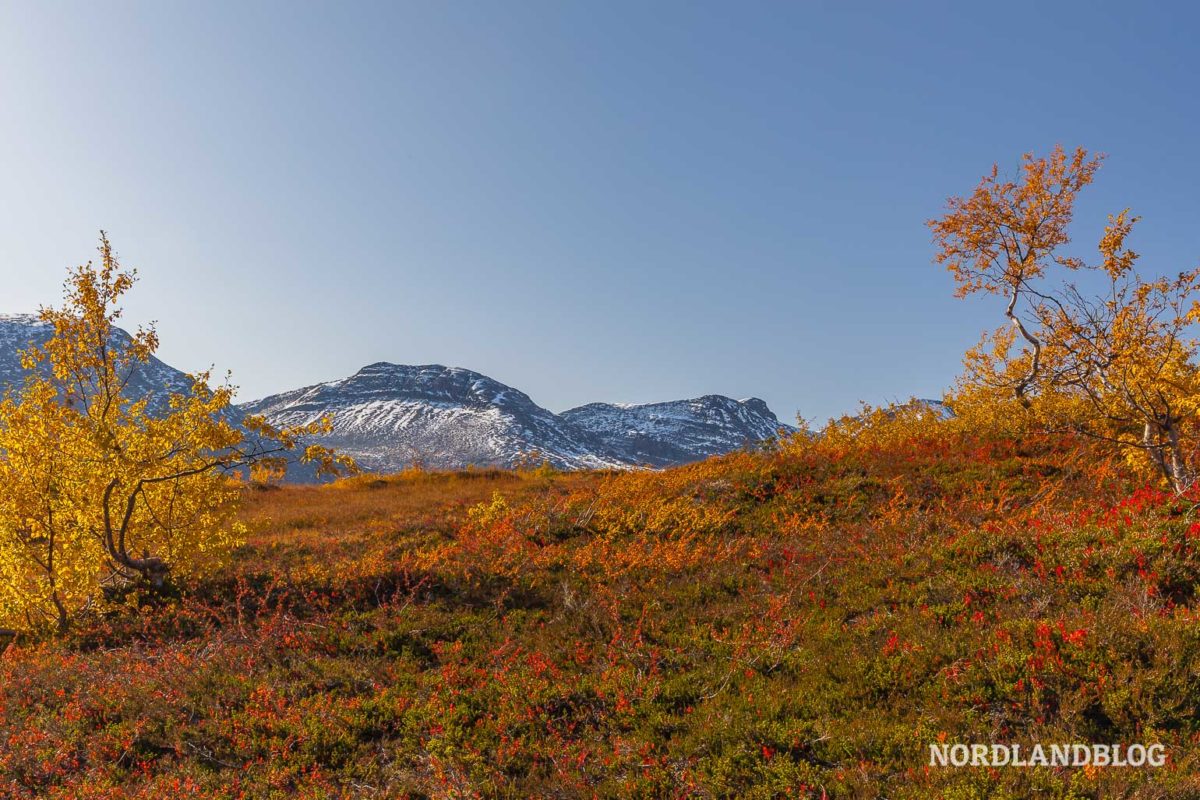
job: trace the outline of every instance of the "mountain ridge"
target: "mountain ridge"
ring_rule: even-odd
[[[460,468],[469,464],[510,467],[542,459],[561,469],[592,469],[665,466],[701,459],[767,438],[791,426],[782,425],[761,399],[738,401],[719,395],[649,404],[592,403],[556,414],[536,404],[526,393],[470,369],[433,364],[409,365],[375,362],[349,376],[254,400],[240,406],[248,413],[260,414],[277,424],[303,424],[331,412],[335,431],[321,442],[354,456],[373,469],[396,470],[417,462],[434,468]],[[616,428],[603,422],[613,416],[620,418]],[[742,423],[732,430],[716,429],[736,421]]]

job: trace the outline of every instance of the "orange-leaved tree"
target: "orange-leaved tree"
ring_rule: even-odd
[[[159,344],[152,326],[126,335],[116,327],[120,298],[134,285],[135,272],[122,269],[102,232],[99,264],[78,267],[68,275],[63,308],[43,308],[40,318],[52,328],[50,339],[21,353],[26,376],[22,385],[7,388],[0,405],[0,626],[22,631],[64,630],[79,613],[113,604],[132,587],[161,588],[166,580],[189,578],[211,571],[238,541],[242,531],[233,518],[239,496],[238,475],[252,468],[281,469],[291,457],[315,463],[318,471],[340,471],[353,463],[306,439],[328,429],[329,420],[281,430],[258,418],[240,419],[232,403],[233,386],[210,387],[207,371],[189,377],[191,382],[154,395],[133,388]]]
[[[1136,220],[1127,210],[1111,216],[1098,244],[1098,259],[1088,260],[1068,252],[1075,201],[1080,191],[1091,182],[1103,158],[1080,148],[1070,153],[1057,146],[1047,157],[1024,156],[1019,175],[1005,179],[995,165],[970,196],[950,198],[947,214],[929,222],[938,248],[937,258],[953,274],[959,298],[978,292],[1001,296],[1008,324],[990,334],[966,356],[966,374],[959,387],[960,402],[990,402],[998,415],[1019,415],[1039,426],[1072,430],[1113,443],[1137,463],[1153,468],[1180,492],[1196,482],[1200,444],[1200,373],[1196,367],[1197,344],[1191,333],[1199,314],[1195,298],[1200,268],[1167,276],[1144,276],[1134,268],[1139,255],[1125,245]]]

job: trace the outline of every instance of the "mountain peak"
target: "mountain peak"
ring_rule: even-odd
[[[774,417],[774,414],[764,400],[756,397],[751,397],[737,401],[742,405],[756,413],[766,416]]]

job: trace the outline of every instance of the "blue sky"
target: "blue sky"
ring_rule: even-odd
[[[244,399],[346,375],[369,362],[442,363],[473,368],[522,389],[553,411],[595,400],[644,402],[710,393],[764,397],[781,418],[824,418],[867,402],[940,394],[958,372],[962,351],[1001,319],[998,302],[954,300],[949,276],[934,264],[925,220],[938,213],[948,195],[967,192],[994,161],[1012,166],[1023,151],[1078,144],[1110,155],[1079,211],[1079,234],[1090,239],[1105,214],[1129,206],[1145,217],[1134,242],[1146,271],[1178,271],[1200,259],[1196,12],[1186,3],[398,3],[29,3],[0,3],[0,312],[26,311],[56,299],[65,268],[89,258],[102,226],[142,279],[126,306],[130,323],[158,320],[164,359],[183,369],[231,369]]]

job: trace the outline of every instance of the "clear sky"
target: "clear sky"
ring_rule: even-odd
[[[967,192],[994,160],[1012,166],[1023,151],[1081,144],[1110,156],[1080,210],[1081,232],[1127,205],[1146,218],[1133,242],[1150,272],[1191,268],[1200,258],[1200,52],[1194,3],[594,2],[156,3],[0,3],[0,312],[28,311],[56,299],[65,268],[90,258],[100,227],[142,277],[126,308],[130,323],[158,320],[164,360],[183,369],[231,369],[245,399],[349,374],[371,361],[463,365],[518,387],[554,411],[594,400],[645,402],[711,393],[764,397],[781,418],[823,418],[868,402],[939,395],[958,372],[961,352],[1001,319],[998,303],[956,301],[949,276],[934,264],[925,220],[939,212],[947,195]]]

